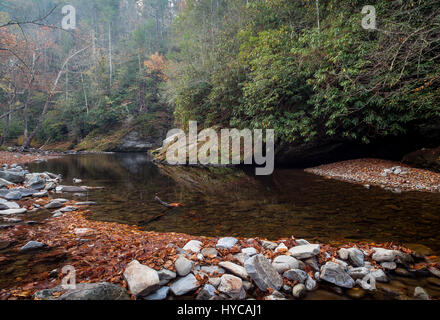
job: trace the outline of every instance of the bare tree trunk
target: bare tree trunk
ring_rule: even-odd
[[[28,135],[28,111],[29,105],[33,90],[33,85],[35,77],[35,70],[36,56],[34,52],[33,57],[33,61],[31,70],[30,79],[28,83],[28,93],[24,106],[24,121],[23,142],[27,139]]]
[[[320,13],[319,4],[319,0],[316,0],[316,4],[317,18],[318,33],[320,33]]]
[[[23,148],[25,149],[29,148],[31,141],[33,140],[37,133],[40,129],[45,119],[46,114],[47,114],[51,99],[55,93],[56,88],[64,70],[70,59],[71,59],[80,53],[89,48],[90,47],[86,47],[76,52],[67,58],[61,68],[53,85],[48,94],[48,96],[37,124],[36,126],[28,138],[23,140]]]
[[[15,102],[16,94],[16,88],[14,88],[14,91],[11,95],[11,83],[9,83],[8,100],[8,112],[6,116],[6,120],[2,135],[0,139],[0,146],[1,146],[5,143],[7,134],[9,129],[10,119],[11,121],[11,113],[12,115],[11,108],[12,104]]]
[[[81,79],[82,87],[85,101],[87,116],[89,113],[88,102],[87,95],[84,85],[83,73],[81,72],[80,71]]]
[[[112,82],[113,67],[112,64],[112,46],[111,29],[111,22],[109,22],[109,35],[108,33],[109,41],[109,74],[110,88],[111,90]]]

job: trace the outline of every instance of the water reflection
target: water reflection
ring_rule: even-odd
[[[276,169],[271,177],[254,177],[251,172],[228,169],[208,169],[173,167],[156,167],[145,154],[101,154],[69,156],[29,166],[32,171],[49,171],[63,174],[65,184],[71,184],[73,178],[82,178],[85,185],[106,187],[105,189],[93,191],[88,195],[89,199],[98,201],[100,205],[94,208],[93,219],[141,225],[143,229],[164,232],[179,232],[206,236],[229,235],[252,237],[256,236],[276,239],[293,235],[311,240],[328,241],[338,241],[357,240],[407,242],[425,244],[440,253],[439,235],[440,227],[440,195],[416,192],[395,194],[376,188],[368,190],[361,186],[329,180],[293,169]],[[153,200],[156,193],[165,201],[185,203],[184,207],[166,210]]]

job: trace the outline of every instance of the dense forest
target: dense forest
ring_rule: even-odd
[[[88,149],[113,149],[117,141],[134,130],[142,138],[157,144],[171,126],[186,127],[189,120],[197,120],[200,127],[274,128],[278,146],[318,144],[328,141],[352,141],[367,145],[384,137],[397,137],[425,130],[438,131],[440,116],[440,1],[411,0],[399,1],[379,0],[375,2],[377,29],[365,30],[362,26],[363,6],[372,3],[361,0],[185,0],[99,0],[43,1],[15,0],[0,2],[0,99],[2,110],[2,143],[17,143],[24,146],[64,142],[66,148]],[[66,4],[75,6],[77,14],[77,29],[68,31],[60,29],[62,17],[61,7]]]

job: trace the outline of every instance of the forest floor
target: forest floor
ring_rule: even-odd
[[[429,170],[415,168],[396,162],[378,159],[368,158],[338,162],[324,165],[304,170],[307,172],[319,175],[331,179],[335,179],[353,183],[365,185],[366,187],[375,186],[390,190],[398,193],[404,191],[440,192],[440,174]]]

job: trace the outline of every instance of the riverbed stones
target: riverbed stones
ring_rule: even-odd
[[[201,250],[201,254],[205,257],[209,258],[210,259],[214,258],[218,256],[218,251],[214,248],[204,248]]]
[[[281,243],[275,250],[275,252],[287,252],[288,250],[287,246],[283,243]]]
[[[273,262],[272,264],[275,269],[280,273],[282,273],[287,270],[292,269],[297,269],[299,268],[299,264],[298,260],[291,256],[283,255],[279,255],[281,256],[276,257]]]
[[[138,260],[134,260],[128,264],[123,274],[124,277],[127,282],[129,290],[136,296],[146,296],[155,291],[159,288],[160,279],[157,271],[147,266],[140,264]]]
[[[332,262],[327,262],[321,269],[320,279],[336,285],[340,287],[348,288],[352,288],[355,284],[355,282],[350,276],[339,264]]]
[[[261,245],[266,249],[271,250],[275,250],[277,248],[278,244],[270,241],[262,240],[261,241]]]
[[[238,241],[236,238],[230,237],[226,237],[219,239],[216,245],[216,248],[225,249],[231,249],[235,246]]]
[[[381,269],[376,269],[371,272],[371,275],[377,280],[375,281],[382,282],[388,282],[389,280],[387,276],[383,270]]]
[[[11,182],[4,179],[0,178],[0,188],[9,187],[7,186],[13,185],[15,184]]]
[[[289,270],[288,270],[283,273],[283,277],[293,281],[297,281],[304,284],[308,277],[308,275],[305,271],[298,269],[291,269]]]
[[[394,262],[384,262],[382,263],[381,264],[381,265],[384,269],[389,270],[395,270],[397,268],[397,264]]]
[[[25,186],[33,189],[38,190],[43,189],[45,185],[45,179],[42,178],[39,173],[33,173],[35,174],[30,174],[26,175],[26,179]]]
[[[75,235],[80,237],[83,236],[88,236],[93,234],[94,232],[94,230],[89,228],[75,228],[73,231]]]
[[[153,293],[149,295],[144,298],[146,300],[150,300],[154,301],[165,300],[167,297],[170,290],[171,289],[167,286],[165,286],[157,290]]]
[[[58,211],[65,212],[72,212],[78,210],[78,208],[74,206],[67,206],[62,208]]]
[[[308,245],[304,245],[293,247],[289,250],[289,251],[294,258],[299,259],[303,259],[310,258],[319,254],[320,252],[320,245],[316,244],[310,244]]]
[[[429,294],[421,287],[416,287],[414,291],[414,298],[421,300],[430,300]]]
[[[317,282],[311,277],[309,275],[305,283],[305,285],[307,290],[310,291],[314,290],[317,286]]]
[[[12,191],[7,194],[6,194],[4,198],[7,200],[19,200],[23,197],[21,193],[18,191]]]
[[[370,271],[368,268],[364,267],[360,267],[356,268],[350,268],[352,269],[348,270],[348,274],[354,279],[363,279],[366,275],[370,273]]]
[[[174,272],[170,270],[164,269],[160,269],[162,270],[157,271],[159,277],[160,283],[160,285],[164,285],[166,284],[177,277],[177,274]]]
[[[380,263],[381,262],[392,262],[394,261],[397,254],[396,250],[392,250],[381,248],[372,248],[375,252],[373,253],[372,258],[376,261]]]
[[[4,179],[13,183],[21,183],[25,181],[25,171],[18,171],[4,170],[0,170],[0,178]]]
[[[243,253],[249,256],[250,257],[251,257],[257,254],[258,253],[256,249],[254,247],[250,247],[248,248],[244,248],[240,251]]]
[[[264,257],[264,255],[258,254],[246,260],[245,264],[245,268],[248,274],[252,279],[259,289],[266,292],[268,288],[272,288],[279,291],[283,283],[283,281],[281,277],[277,271],[272,265],[269,260]]]
[[[180,276],[184,276],[188,275],[191,271],[193,266],[193,262],[182,256],[175,261],[175,267],[178,275]]]
[[[223,261],[219,263],[219,266],[223,268],[233,274],[239,277],[244,280],[248,280],[249,278],[245,268],[243,267],[228,261]]]
[[[63,203],[60,202],[55,200],[52,200],[52,201],[45,205],[44,208],[49,209],[57,209],[63,207]]]
[[[48,196],[48,191],[46,190],[43,191],[34,193],[33,195],[32,193],[32,197],[37,198],[45,197]]]
[[[27,212],[27,209],[23,208],[19,208],[21,209],[14,209],[0,210],[0,215],[11,215],[22,214]]]
[[[196,300],[209,300],[214,297],[216,296],[216,289],[213,285],[209,284],[205,284],[203,288],[200,291],[196,298]]]
[[[85,201],[81,202],[76,202],[75,204],[78,206],[93,206],[98,204],[97,202],[91,201]]]
[[[305,296],[306,292],[306,288],[305,285],[300,283],[300,284],[295,285],[292,290],[292,294],[295,298],[299,299]]]
[[[183,250],[188,251],[195,253],[199,253],[203,244],[201,241],[195,240],[190,240],[183,248]]]
[[[202,266],[201,268],[201,272],[205,273],[209,275],[218,274],[224,274],[225,272],[225,270],[224,269],[219,267],[220,266]]]
[[[5,201],[3,202],[0,201],[1,204],[7,207],[6,209],[20,209],[20,206],[15,202],[11,201],[7,201],[3,199],[0,199],[1,200]]]
[[[246,254],[242,252],[240,252],[236,254],[235,253],[234,258],[240,262],[240,264],[244,265],[245,261],[251,257]]]
[[[86,192],[88,191],[87,188],[76,186],[68,186],[60,185],[56,187],[56,191],[61,192],[75,193],[80,192]]]
[[[244,299],[246,297],[246,293],[243,287],[242,281],[243,280],[238,277],[232,275],[226,274],[222,275],[222,276],[220,280],[220,284],[217,290],[229,296],[231,299],[238,300]]]
[[[184,295],[188,293],[196,290],[199,286],[198,282],[195,276],[191,273],[186,276],[180,279],[173,283],[170,287],[171,290],[174,295],[179,296]]]
[[[24,245],[24,246],[20,248],[20,251],[23,252],[35,250],[41,249],[46,247],[47,245],[43,243],[36,241],[29,241],[29,242]]]
[[[364,255],[362,251],[356,248],[350,248],[349,250],[349,254],[348,259],[352,266],[353,265],[355,267],[360,267],[364,266]]]

